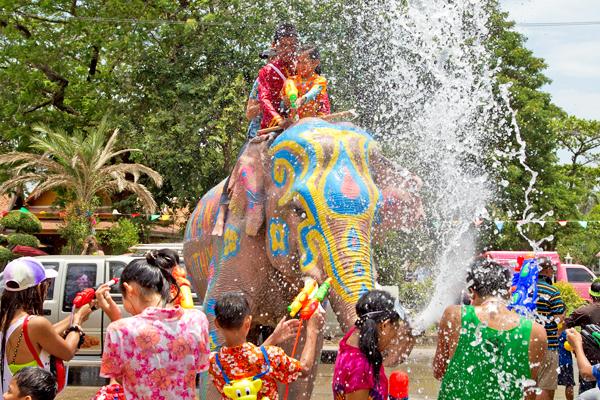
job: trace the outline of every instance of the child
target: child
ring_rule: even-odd
[[[50,372],[37,367],[27,367],[17,372],[13,377],[8,387],[8,391],[3,394],[3,400],[51,400],[55,399],[57,392],[57,384],[54,375]]]
[[[216,352],[211,354],[209,373],[215,386],[225,400],[224,387],[228,382],[246,378],[251,379],[265,372],[267,373],[260,377],[263,383],[257,398],[261,399],[265,396],[271,399],[278,399],[277,381],[285,384],[293,382],[301,376],[307,376],[310,372],[315,361],[318,333],[324,322],[323,314],[317,311],[308,322],[307,329],[306,342],[300,360],[289,358],[281,348],[264,344],[261,348],[245,340],[251,326],[252,318],[248,301],[242,293],[226,293],[216,302],[215,309],[216,320],[215,324],[219,332],[224,338],[225,345]]]
[[[386,292],[378,290],[372,290],[363,295],[356,304],[357,321],[340,342],[338,354],[335,365],[332,386],[335,400],[358,399],[388,399],[388,381],[383,366],[383,353],[393,350],[400,350],[405,357],[410,351],[414,342],[407,330],[407,326],[404,322],[405,312],[394,297]],[[400,331],[407,334],[402,343],[398,343],[398,338]]]
[[[321,69],[320,64],[320,54],[318,49],[314,46],[307,46],[302,48],[299,54],[297,66],[297,75],[290,78],[298,92],[298,98],[296,102],[297,114],[298,118],[317,117],[330,114],[330,104],[327,92],[327,81],[324,77],[320,76]],[[284,101],[289,107],[289,93],[285,93]],[[288,87],[287,82],[285,87]]]
[[[558,386],[565,386],[565,396],[566,400],[573,400],[574,396],[574,389],[575,383],[574,379],[572,353],[564,348],[565,343],[567,340],[565,330],[559,337],[559,347],[558,351],[559,355],[559,363]]]
[[[280,126],[284,123],[284,119],[280,113],[281,92],[286,79],[294,74],[298,43],[298,34],[294,25],[288,23],[279,25],[275,33],[272,46],[277,54],[270,63],[260,69],[258,79],[258,97],[261,107],[263,115],[261,123],[261,128],[265,128],[271,126]]]

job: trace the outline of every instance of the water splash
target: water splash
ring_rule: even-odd
[[[423,195],[433,237],[437,256],[433,272],[436,278],[430,303],[415,321],[416,330],[424,329],[439,318],[445,306],[457,300],[460,289],[464,286],[466,269],[475,252],[476,233],[472,222],[485,213],[486,206],[494,194],[483,167],[489,143],[513,133],[511,125],[502,123],[507,117],[507,106],[494,94],[495,70],[491,67],[493,58],[486,45],[489,35],[488,27],[490,11],[483,0],[455,1],[431,0],[415,1],[385,0],[380,2],[368,1],[346,13],[347,23],[354,27],[352,32],[355,67],[351,74],[362,79],[350,82],[356,89],[356,98],[363,124],[374,131],[394,160],[421,176],[424,182]]]
[[[541,251],[541,245],[545,242],[554,240],[554,236],[550,235],[537,241],[527,236],[523,228],[525,226],[532,223],[539,223],[543,226],[545,218],[553,216],[553,210],[550,210],[538,217],[532,210],[533,206],[531,199],[531,195],[534,190],[538,175],[538,172],[532,169],[527,163],[526,144],[521,135],[520,128],[516,119],[516,112],[507,105],[506,110],[510,118],[510,126],[514,133],[514,136],[519,147],[512,155],[518,159],[525,172],[532,176],[524,193],[524,198],[525,206],[522,212],[521,218],[517,223],[517,231],[529,244],[534,252]],[[505,105],[510,104],[510,84],[500,85],[500,95]]]

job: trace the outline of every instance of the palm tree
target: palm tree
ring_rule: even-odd
[[[85,136],[81,131],[71,135],[63,131],[53,130],[43,126],[38,126],[33,129],[40,134],[33,137],[31,148],[34,152],[13,152],[0,155],[0,166],[13,167],[7,172],[11,175],[0,187],[0,193],[17,190],[27,184],[37,184],[30,195],[34,198],[49,190],[64,188],[73,196],[75,206],[81,210],[90,211],[95,197],[102,193],[110,194],[127,191],[137,195],[141,206],[147,212],[153,212],[156,208],[156,202],[147,187],[139,182],[140,175],[146,175],[158,186],[162,186],[162,178],[159,173],[140,163],[121,163],[114,159],[121,154],[142,151],[138,149],[115,150],[119,129],[114,130],[106,142],[108,131],[104,120],[97,128]]]

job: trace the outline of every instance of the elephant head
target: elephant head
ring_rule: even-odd
[[[415,176],[398,168],[384,158],[372,137],[364,131],[351,125],[333,124],[316,119],[308,119],[293,126],[272,140],[249,144],[236,167],[229,185],[231,196],[230,210],[245,219],[245,230],[248,235],[258,235],[264,225],[267,254],[272,264],[290,282],[298,281],[299,275],[309,275],[321,283],[327,276],[333,279],[331,302],[342,328],[346,329],[354,323],[354,305],[364,292],[374,288],[376,279],[371,244],[374,232],[391,224],[398,228],[412,226],[422,215],[421,203],[418,193],[420,182]]]

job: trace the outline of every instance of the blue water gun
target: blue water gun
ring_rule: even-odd
[[[520,314],[525,316],[530,314],[535,310],[538,293],[537,283],[539,270],[537,259],[533,255],[523,260],[522,264],[516,266],[511,289],[512,293],[512,297],[508,308],[515,311]]]

